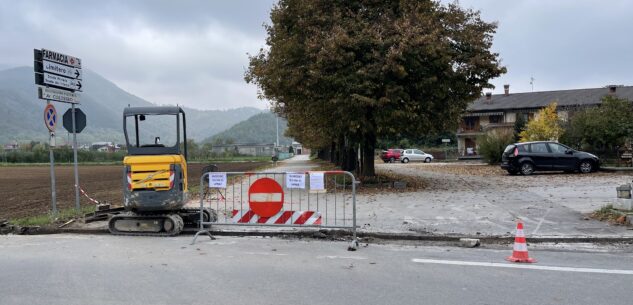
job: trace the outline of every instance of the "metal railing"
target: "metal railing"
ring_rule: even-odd
[[[202,175],[200,181],[200,214],[199,229],[192,241],[193,245],[200,234],[206,234],[212,238],[211,231],[212,226],[243,226],[344,229],[350,229],[352,236],[351,250],[355,250],[358,245],[356,233],[356,179],[352,173],[344,171],[311,171],[307,172],[207,172]]]

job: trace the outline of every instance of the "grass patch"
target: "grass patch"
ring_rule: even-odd
[[[626,216],[625,214],[614,209],[610,203],[609,205],[604,206],[597,210],[593,212],[590,216],[592,218],[601,221],[606,221],[613,224],[626,224]]]
[[[87,213],[92,213],[96,210],[94,205],[89,206],[83,206],[79,212],[75,208],[71,208],[63,209],[58,211],[57,215],[50,213],[13,219],[11,223],[21,226],[45,226],[57,223],[62,223],[74,218],[74,219],[82,217]]]

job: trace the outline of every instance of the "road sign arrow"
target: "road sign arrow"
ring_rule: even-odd
[[[80,74],[78,70],[75,70],[75,77],[78,78]]]
[[[81,90],[82,86],[81,82],[79,81],[77,81],[77,84],[78,90]]]

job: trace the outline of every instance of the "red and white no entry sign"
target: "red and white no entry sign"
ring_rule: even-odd
[[[53,132],[55,131],[56,123],[56,110],[53,104],[49,104],[45,107],[44,114],[44,122],[49,131]]]
[[[257,215],[261,217],[270,217],[275,215],[282,209],[284,200],[284,193],[281,185],[271,178],[262,178],[255,181],[250,187],[248,192],[250,209]]]

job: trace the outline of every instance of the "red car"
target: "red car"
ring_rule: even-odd
[[[401,156],[403,151],[402,149],[389,149],[385,151],[382,151],[381,155],[381,159],[386,163],[393,163],[396,161],[400,161]]]

